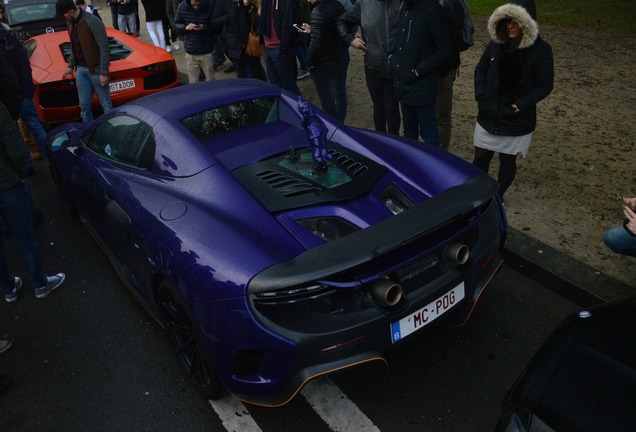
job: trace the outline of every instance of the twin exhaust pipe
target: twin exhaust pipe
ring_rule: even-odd
[[[375,282],[371,288],[370,292],[373,299],[380,307],[391,307],[397,305],[403,297],[403,290],[401,285],[387,278],[381,278]],[[465,264],[468,260],[470,256],[470,251],[468,246],[462,243],[454,242],[446,246],[443,253],[445,261],[453,266],[459,266]]]

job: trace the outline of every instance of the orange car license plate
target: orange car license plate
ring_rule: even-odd
[[[130,80],[126,80],[115,82],[110,83],[110,92],[115,92],[135,88],[135,81],[132,79],[128,79]]]

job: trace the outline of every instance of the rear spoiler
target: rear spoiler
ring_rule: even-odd
[[[362,230],[357,231],[337,240],[306,251],[291,260],[273,265],[256,275],[248,285],[247,290],[248,294],[255,294],[270,291],[287,289],[320,280],[337,273],[365,263],[382,255],[398,249],[440,228],[450,222],[467,215],[493,198],[498,190],[498,183],[488,175],[483,174],[471,178],[463,184],[451,187],[422,203],[395,216]]]

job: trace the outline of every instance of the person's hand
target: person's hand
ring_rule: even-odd
[[[68,79],[72,79],[73,68],[67,67],[64,72],[62,78],[63,80]],[[70,78],[66,78],[70,75],[72,76]]]
[[[624,198],[623,201],[623,205],[631,209],[632,210],[636,211],[636,198]]]
[[[635,211],[630,208],[626,206],[624,206],[623,211],[624,214],[626,219],[624,225],[625,229],[627,229],[632,235],[636,235],[636,215]]]
[[[354,38],[350,44],[353,48],[361,50],[366,51],[366,45],[364,41],[360,38],[356,38],[358,37]]]
[[[109,82],[109,79],[107,75],[101,75],[100,73],[100,82],[102,86],[107,86]]]
[[[303,28],[304,32],[308,34],[311,33],[311,28],[310,24],[306,23],[302,23],[301,27]]]
[[[192,31],[196,31],[202,29],[203,26],[198,24],[190,23],[185,27],[185,30]]]

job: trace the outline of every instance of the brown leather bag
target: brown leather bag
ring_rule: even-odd
[[[254,57],[261,57],[264,53],[264,47],[261,43],[260,38],[255,32],[251,31],[248,36],[248,40],[246,48],[246,55]]]

